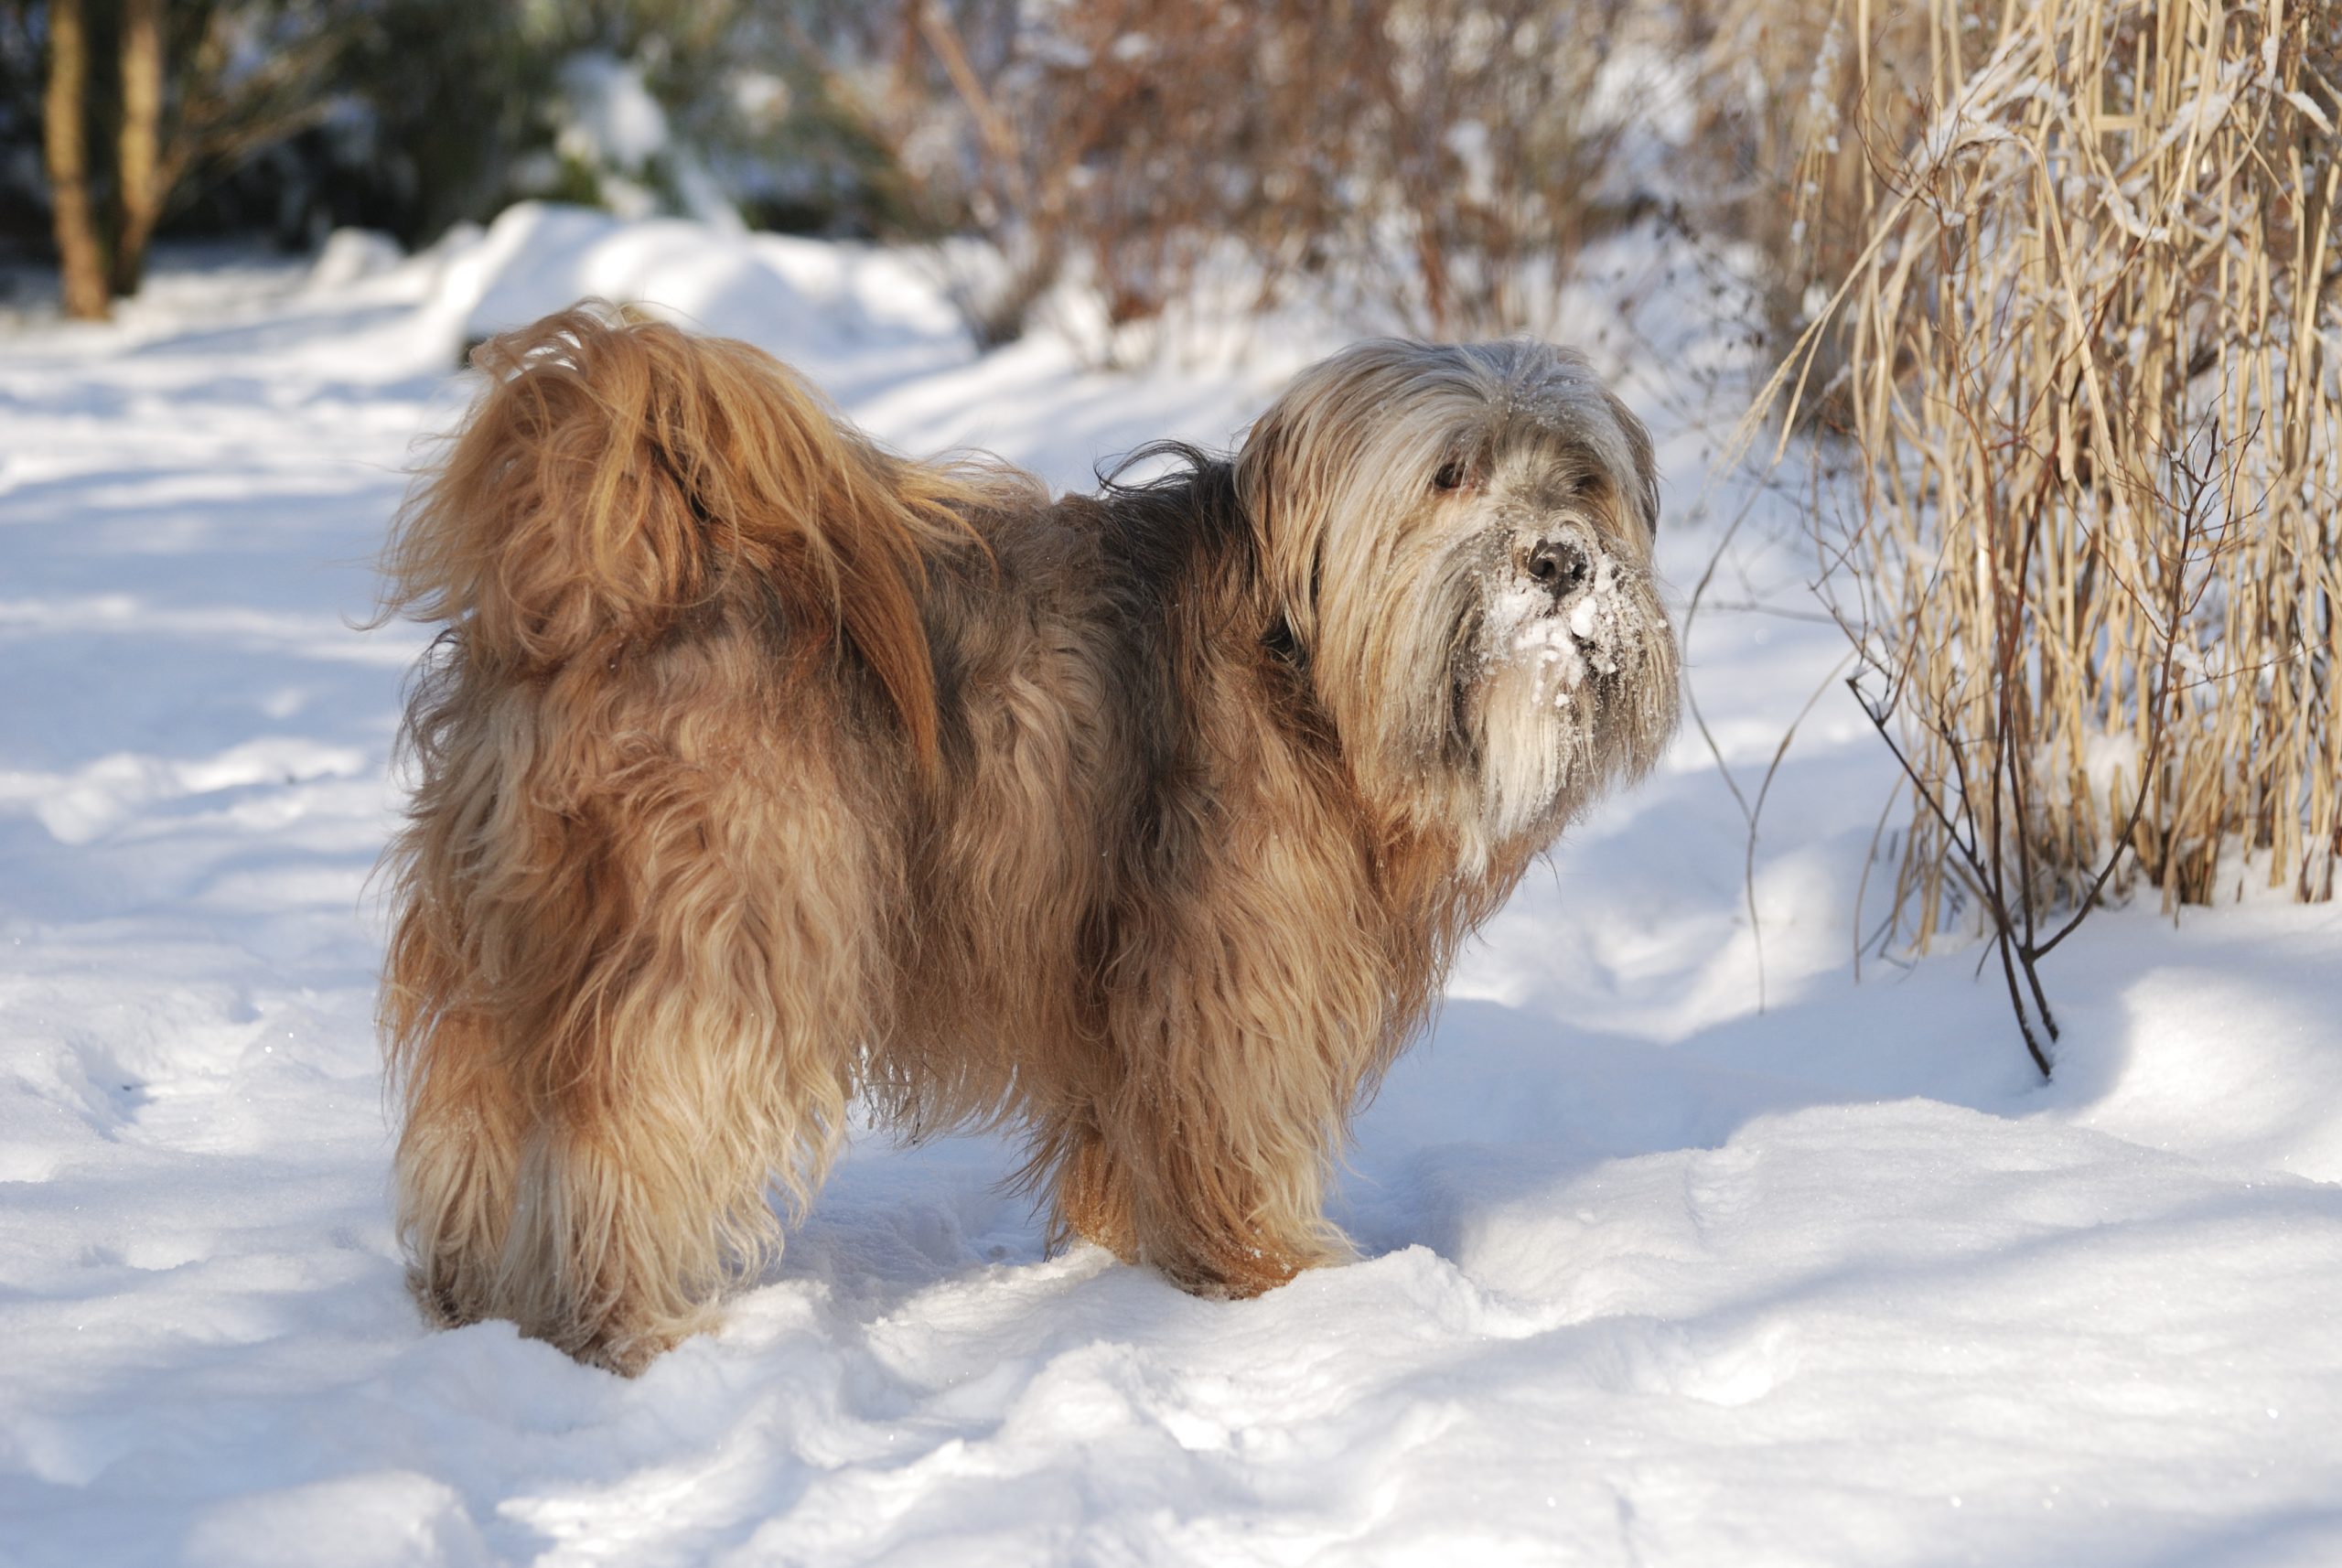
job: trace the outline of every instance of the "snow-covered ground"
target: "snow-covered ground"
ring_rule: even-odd
[[[1079,486],[1096,460],[1160,435],[1224,441],[1323,338],[1265,328],[1251,358],[1177,357],[1142,375],[1092,371],[1053,333],[975,360],[931,278],[909,258],[538,209],[402,264],[344,242],[317,271],[220,259],[166,271],[115,327],[12,326],[0,349],[0,1564],[876,1563],[2317,1564],[2342,1560],[2342,912],[2278,907],[2096,918],[2050,966],[2066,1032],[2057,1082],[2037,1083],[1973,950],[1851,975],[1853,906],[1888,766],[1848,704],[1824,697],[1775,783],[1755,868],[1769,1006],[1759,1012],[1738,811],[1697,739],[1559,849],[1463,963],[1434,1038],[1404,1060],[1365,1118],[1336,1206],[1365,1257],[1246,1304],[1200,1303],[1087,1248],[1047,1259],[997,1144],[857,1144],[780,1263],[707,1336],[624,1382],[493,1325],[427,1334],[405,1296],[385,1205],[388,1126],[369,1021],[380,921],[366,879],[398,805],[387,754],[416,628],[353,630],[413,437],[459,405],[450,370],[465,338],[589,292],[648,296],[795,359],[899,446],[984,446]],[[1752,777],[1841,651],[1826,627],[1734,609],[1703,616],[1690,650],[1692,684],[1731,761]],[[1718,525],[1691,514],[1714,434],[1697,348],[1651,307],[1628,392],[1660,428],[1673,512],[1661,553],[1680,589],[1705,564]],[[1767,503],[1721,596],[1797,605],[1793,523]],[[1610,306],[1667,293],[1640,276],[1589,289],[1615,369],[1632,342]]]

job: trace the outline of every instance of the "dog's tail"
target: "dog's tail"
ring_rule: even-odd
[[[775,596],[800,656],[852,650],[882,686],[920,764],[934,762],[937,727],[933,671],[921,616],[928,559],[938,551],[972,542],[967,514],[989,499],[980,475],[902,460],[854,432],[795,372],[740,341],[699,337],[601,305],[585,305],[484,343],[470,357],[489,380],[446,452],[402,508],[383,565],[390,584],[384,610],[458,626],[467,660],[512,672],[547,672],[578,659],[611,660],[736,591]]]

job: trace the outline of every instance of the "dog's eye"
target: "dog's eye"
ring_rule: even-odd
[[[1467,480],[1468,472],[1465,465],[1459,461],[1451,460],[1441,467],[1433,478],[1434,489],[1445,492],[1451,492],[1464,487]]]

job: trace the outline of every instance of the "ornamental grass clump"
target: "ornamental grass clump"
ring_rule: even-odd
[[[2026,1042],[2045,1072],[2057,1027],[2035,966],[2094,904],[2145,887],[2168,909],[2266,891],[2307,901],[2332,897],[2342,833],[2342,634],[2335,617],[2342,526],[2342,252],[2337,235],[2342,18],[2332,6],[2170,0],[2048,0],[2036,6],[1929,7],[1924,60],[1906,59],[1896,80],[1923,95],[1815,129],[1832,141],[1810,160],[1858,170],[1860,247],[1749,419],[1824,404],[1860,455],[1815,530],[1821,589],[1856,650],[1855,693],[1901,763],[1910,809],[1891,884],[1888,932],[1922,950],[1950,925],[1993,937]],[[1811,179],[1799,188],[1810,207],[1841,183]],[[1841,5],[1848,26],[1868,34],[1867,6]]]

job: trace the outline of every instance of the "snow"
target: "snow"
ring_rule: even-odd
[[[1198,1302],[1089,1248],[1047,1259],[998,1142],[857,1143],[780,1262],[726,1316],[629,1383],[578,1366],[501,1325],[426,1333],[404,1294],[385,1200],[389,1130],[369,1019],[381,915],[365,883],[398,803],[386,757],[416,627],[353,629],[414,437],[461,406],[449,370],[468,337],[596,287],[757,338],[806,366],[860,419],[909,450],[981,444],[1077,486],[1098,460],[1161,435],[1224,441],[1318,342],[1269,334],[1253,360],[1108,375],[1046,333],[979,360],[962,343],[938,281],[913,257],[530,208],[395,266],[357,240],[329,247],[319,273],[213,254],[174,266],[113,327],[18,324],[0,338],[0,1559],[14,1564],[966,1563],[2309,1564],[2342,1560],[2342,915],[2270,903],[2161,920],[2147,908],[2094,918],[2050,962],[2060,1076],[2036,1082],[1976,950],[1850,972],[1863,862],[1891,768],[1848,703],[1818,705],[1773,786],[1753,871],[1769,1008],[1758,1012],[1739,813],[1696,737],[1560,848],[1465,957],[1438,1024],[1364,1116],[1335,1201],[1363,1257],[1244,1304]],[[1691,678],[1727,760],[1751,773],[1842,653],[1826,625],[1704,611],[1689,650]],[[1654,424],[1679,508],[1723,429],[1673,347],[1627,380]],[[1772,523],[1742,530],[1736,575],[1795,605],[1794,522],[1776,498]],[[1668,580],[1696,581],[1720,523],[1671,513],[1660,539]]]

